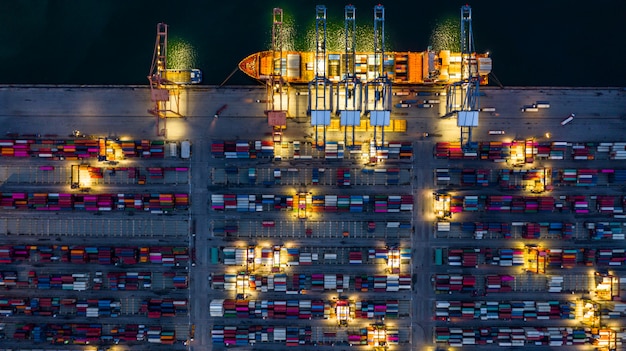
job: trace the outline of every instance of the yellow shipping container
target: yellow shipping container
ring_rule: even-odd
[[[362,119],[359,126],[355,126],[355,130],[358,131],[363,132],[368,130],[369,126],[369,120],[367,119]]]
[[[365,131],[364,120],[361,120],[359,125],[355,125],[354,127],[354,131],[362,132]],[[348,126],[348,131],[352,132],[352,126],[350,126],[349,128]]]
[[[407,128],[407,124],[406,120],[393,120],[394,127],[394,131],[397,132],[406,132]]]

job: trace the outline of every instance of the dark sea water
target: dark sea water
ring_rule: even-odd
[[[204,74],[204,84],[221,84],[236,68],[239,61],[249,54],[269,48],[273,7],[281,7],[284,12],[285,29],[291,39],[290,44],[297,49],[307,49],[312,42],[315,19],[315,6],[321,4],[327,7],[329,46],[343,47],[339,34],[343,30],[344,6],[350,3],[356,6],[356,21],[360,38],[357,49],[365,50],[372,39],[373,7],[379,2],[358,0],[350,2],[297,0],[150,1],[138,0],[12,0],[1,0],[0,8],[0,84],[147,84],[156,36],[156,24],[163,21],[169,25],[169,60],[171,68],[200,68]],[[490,52],[493,59],[493,74],[505,86],[626,86],[626,0],[568,1],[564,0],[522,1],[498,0],[477,0],[469,3],[473,11],[473,28],[476,50]],[[437,48],[454,45],[457,49],[460,8],[465,2],[442,0],[438,1],[395,0],[380,3],[385,6],[385,37],[387,49],[398,51],[423,51],[430,45]],[[225,84],[256,84],[242,73],[236,72]]]

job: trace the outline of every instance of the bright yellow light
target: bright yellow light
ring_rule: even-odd
[[[80,166],[79,169],[79,183],[80,187],[84,188],[89,187],[92,185],[91,174],[90,176],[89,168],[86,166]]]
[[[388,252],[388,256],[387,265],[389,269],[390,269],[392,273],[399,273],[400,263],[400,250],[398,249],[390,249]]]
[[[168,48],[168,65],[167,69],[189,69],[194,68],[197,54],[194,46],[190,43],[181,38],[177,37],[173,37],[169,39]]]
[[[249,287],[249,276],[245,274],[238,274],[236,280],[236,285],[237,291],[246,291]]]
[[[247,242],[246,242],[242,240],[239,240],[234,242],[234,246],[239,247],[246,247],[248,246]]]
[[[434,213],[438,216],[436,217],[442,218],[449,217],[451,213],[451,208],[450,195],[444,194],[434,194],[434,200],[433,204],[434,208]]]
[[[612,287],[614,282],[613,281],[613,277],[611,276],[603,276],[601,282],[597,284],[595,288],[595,292],[598,299],[605,300],[612,300],[613,298],[613,294]]]
[[[335,308],[335,314],[337,321],[338,324],[347,324],[350,314],[350,307],[348,301],[344,300],[339,300],[341,301],[337,301]]]
[[[171,118],[167,120],[167,139],[172,140],[183,140],[188,138],[188,129],[187,131],[188,124],[184,119],[180,118]],[[186,102],[183,104],[181,101],[181,107],[180,111],[183,116],[187,115],[186,114],[183,108],[184,105],[186,109]]]

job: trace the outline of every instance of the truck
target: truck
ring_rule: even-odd
[[[540,109],[533,105],[529,105],[521,108],[521,112],[536,112]]]
[[[181,152],[180,157],[184,159],[189,159],[190,157],[191,147],[191,143],[187,140],[181,142]]]
[[[229,105],[225,104],[222,106],[215,112],[214,117],[215,118],[219,118],[220,115],[228,106]]]
[[[572,114],[571,114],[565,119],[561,121],[561,125],[563,126],[569,123],[574,119],[575,115],[573,112]]]

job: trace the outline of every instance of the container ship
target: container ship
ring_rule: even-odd
[[[384,57],[384,71],[393,84],[422,85],[444,85],[453,83],[461,80],[461,68],[462,54],[443,50],[437,52],[429,50],[422,52],[385,52]],[[254,79],[263,80],[272,75],[281,75],[285,82],[296,84],[301,83],[308,83],[315,78],[315,52],[282,51],[282,57],[275,56],[273,51],[263,51],[249,55],[239,63],[240,70]],[[362,82],[368,82],[378,77],[375,61],[375,54],[371,52],[357,52],[354,56],[354,68],[356,77]],[[346,59],[353,57],[344,53],[328,53],[326,57],[327,77],[331,82],[337,82],[345,78]],[[471,55],[476,58],[471,61],[480,76],[480,84],[485,85],[488,81],[488,76],[492,68],[491,57],[487,53]]]

